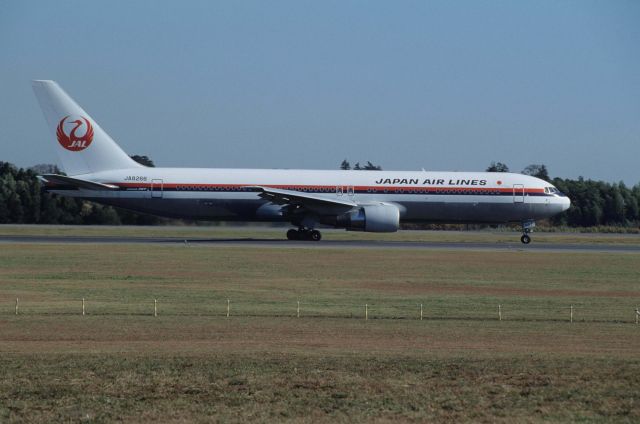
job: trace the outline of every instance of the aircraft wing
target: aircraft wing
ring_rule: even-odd
[[[39,176],[39,177],[47,182],[52,183],[58,185],[70,186],[75,187],[79,189],[92,190],[117,190],[120,188],[114,185],[101,183],[55,174],[47,174]]]
[[[300,206],[313,211],[323,213],[344,213],[359,205],[352,201],[344,199],[332,199],[320,196],[316,194],[258,186],[246,187],[262,192],[258,195],[264,199],[268,200],[275,204],[284,205]]]

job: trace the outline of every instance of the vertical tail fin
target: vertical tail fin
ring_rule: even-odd
[[[78,175],[108,170],[141,167],[141,165],[131,159],[103,129],[54,81],[38,80],[32,82],[33,89],[38,100],[52,135],[55,134],[57,139],[56,150],[66,173],[70,175]]]

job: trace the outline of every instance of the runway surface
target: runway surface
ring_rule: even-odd
[[[389,249],[460,250],[542,251],[571,252],[633,253],[640,253],[640,245],[580,244],[554,243],[536,243],[535,239],[530,245],[524,245],[518,242],[509,243],[473,242],[413,242],[391,241],[345,240],[323,240],[319,242],[307,241],[290,241],[282,239],[226,238],[194,238],[154,237],[90,236],[0,236],[0,244],[26,243],[99,244],[170,244],[220,246],[236,246],[272,248],[341,248],[349,249],[360,248]]]

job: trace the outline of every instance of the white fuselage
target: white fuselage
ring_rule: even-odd
[[[171,217],[210,220],[276,221],[287,220],[286,212],[279,206],[262,199],[252,187],[259,186],[308,193],[328,199],[349,200],[361,205],[382,202],[398,206],[401,221],[426,222],[468,222],[489,223],[516,222],[547,218],[568,208],[570,200],[560,192],[550,190],[552,185],[535,177],[510,173],[467,172],[344,171],[233,169],[168,168],[145,167],[104,171],[75,177],[117,186],[118,190],[103,191],[58,189],[50,187],[51,191],[144,212]]]

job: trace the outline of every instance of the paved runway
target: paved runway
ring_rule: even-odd
[[[0,244],[25,243],[54,243],[77,244],[89,243],[100,244],[180,244],[184,245],[235,246],[274,248],[344,248],[348,249],[359,248],[389,249],[474,250],[529,251],[628,253],[640,253],[640,245],[612,245],[598,244],[536,243],[535,239],[530,245],[524,245],[518,242],[509,243],[445,242],[422,242],[345,240],[341,241],[331,240],[323,240],[319,242],[307,241],[290,241],[282,239],[226,238],[193,238],[189,239],[169,237],[131,237],[109,236],[0,236]]]

